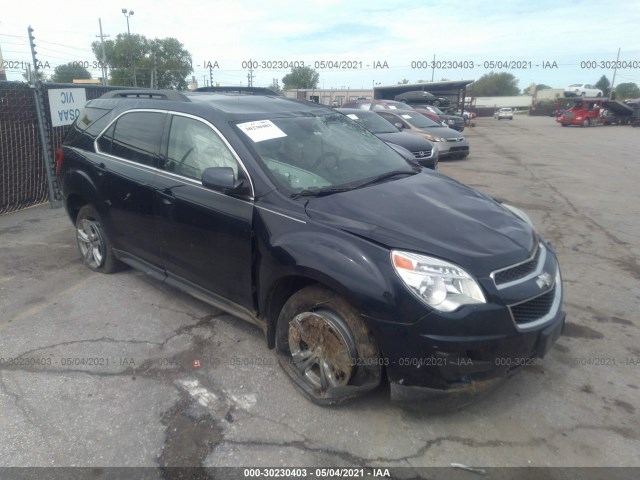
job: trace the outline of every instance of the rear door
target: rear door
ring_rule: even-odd
[[[103,197],[108,214],[107,222],[115,248],[156,265],[159,261],[159,248],[153,210],[154,200],[154,191],[153,184],[159,162],[162,133],[167,116],[166,112],[145,110],[127,112],[117,118],[96,140],[99,159],[97,167],[98,187]]]
[[[201,174],[204,169],[210,167],[231,167],[237,177],[249,179],[230,146],[212,125],[193,116],[175,113],[170,115],[170,125],[165,144],[162,164],[155,182],[156,190],[155,206],[163,263],[169,277],[188,282],[249,309],[253,309],[252,274],[252,219],[254,206],[250,197],[241,198],[202,187]]]

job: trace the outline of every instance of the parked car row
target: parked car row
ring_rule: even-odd
[[[469,144],[466,138],[456,131],[433,121],[416,111],[404,111],[378,110],[377,114],[402,131],[416,135],[426,139],[435,144],[439,151],[439,155],[441,159],[448,158],[465,158],[470,154]]]
[[[416,111],[436,122],[437,122],[461,132],[464,130],[465,126],[464,118],[459,116],[450,115],[443,112],[438,107],[426,104],[414,104],[410,105],[403,102],[399,102],[395,101],[374,99],[375,100],[355,100],[344,103],[341,108],[354,108],[376,110],[403,110]]]
[[[440,151],[434,144],[427,140],[405,132],[400,132],[398,128],[383,118],[375,112],[371,111],[356,109],[342,109],[336,109],[364,127],[379,138],[395,148],[397,146],[402,148],[396,150],[407,158],[416,162],[422,166],[436,170],[439,158]]]
[[[187,93],[136,89],[110,92],[86,104],[57,153],[57,170],[67,213],[74,226],[81,260],[92,271],[110,274],[129,265],[263,329],[268,347],[275,349],[278,362],[300,392],[319,405],[337,404],[367,393],[388,380],[392,399],[417,402],[442,394],[453,404],[491,387],[532,358],[545,356],[564,328],[561,272],[553,248],[541,238],[525,213],[400,156],[389,145],[365,128],[376,115],[438,146],[438,154],[468,155],[468,145],[462,135],[411,110],[339,111],[321,105],[277,96],[228,93]]]

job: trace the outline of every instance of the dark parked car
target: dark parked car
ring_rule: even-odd
[[[403,131],[426,139],[435,143],[439,151],[439,155],[440,159],[449,158],[466,158],[470,152],[470,147],[467,139],[458,132],[439,123],[433,121],[416,111],[400,111],[378,110],[376,113],[395,126]]]
[[[390,382],[392,398],[403,399],[432,394],[464,395],[485,389],[533,358],[544,356],[563,330],[562,285],[556,254],[535,230],[525,214],[438,173],[404,160],[369,131],[332,109],[312,103],[272,96],[127,90],[110,92],[88,103],[72,127],[56,158],[66,210],[75,228],[82,261],[92,270],[109,274],[128,264],[262,328],[269,346],[275,347],[279,364],[305,396],[320,404],[338,403],[377,388],[383,377]]]
[[[464,131],[465,125],[465,120],[462,116],[446,114],[436,106],[428,105],[412,105],[415,110],[431,119],[460,132]]]
[[[421,165],[428,168],[437,169],[439,154],[438,149],[429,141],[407,133],[401,132],[394,126],[374,112],[355,109],[337,109],[337,110],[363,126],[382,140],[391,145],[398,145],[409,151],[413,158],[412,159]]]
[[[429,92],[419,90],[417,91],[411,91],[400,94],[395,96],[394,100],[406,103],[417,103],[428,104],[437,106],[444,105],[448,105],[450,102],[450,100],[444,97],[440,97],[432,94]]]

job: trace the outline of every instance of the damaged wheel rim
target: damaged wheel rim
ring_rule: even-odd
[[[305,312],[296,316],[289,324],[288,341],[293,365],[304,379],[314,387],[324,391],[328,389],[347,385],[352,375],[354,368],[356,353],[355,343],[349,330],[337,314],[323,309],[315,312]]]
[[[85,218],[78,223],[77,230],[77,238],[79,247],[84,263],[93,268],[99,268],[102,264],[104,260],[104,244],[97,222]]]

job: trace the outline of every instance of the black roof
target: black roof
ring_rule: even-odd
[[[283,96],[262,94],[263,95],[220,91],[210,92],[181,92],[173,90],[134,89],[130,90],[115,90],[106,93],[91,103],[98,107],[101,102],[111,102],[115,100],[130,101],[122,106],[128,108],[158,108],[162,102],[161,108],[174,109],[179,111],[206,114],[206,107],[222,113],[230,114],[234,117],[242,117],[250,115],[279,114],[298,115],[321,114],[334,112],[331,108],[308,101],[287,98]]]
[[[193,102],[203,105],[208,105],[225,113],[242,114],[288,113],[294,112],[320,114],[323,110],[329,113],[333,111],[331,108],[311,102],[302,100],[292,99],[281,96],[233,94],[234,93],[220,93],[216,94],[196,92],[187,94],[187,97]]]
[[[237,86],[209,86],[207,87],[200,87],[195,89],[194,91],[197,92],[240,93],[252,95],[267,95],[282,96],[269,88],[261,87]]]

